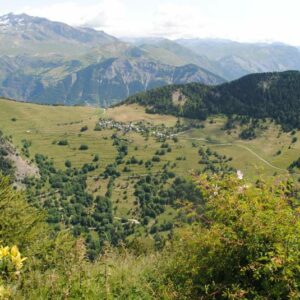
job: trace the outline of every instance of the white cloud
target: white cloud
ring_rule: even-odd
[[[212,21],[201,13],[199,7],[191,5],[183,4],[176,4],[169,3],[160,5],[156,13],[153,26],[153,35],[167,36],[171,38],[185,37],[189,36],[192,37],[201,36],[206,33],[212,26],[214,26]]]
[[[121,0],[103,0],[98,2],[98,4],[87,4],[70,1],[66,2],[54,3],[37,7],[26,7],[21,10],[30,15],[44,17],[54,21],[60,21],[75,26],[88,26],[110,31],[114,31],[118,28],[122,28],[125,21],[125,6]]]
[[[171,38],[175,38],[185,36],[201,36],[205,34],[209,28],[213,26],[213,22],[209,19],[199,13],[199,7],[195,5],[168,3],[153,5],[152,10],[148,11],[140,11],[142,7],[132,7],[132,5],[126,5],[125,0],[101,0],[94,4],[88,4],[80,3],[75,1],[59,2],[37,7],[25,7],[19,11],[24,12],[30,15],[44,17],[56,21],[60,21],[75,26],[87,26],[103,30],[118,36],[144,36],[148,35],[155,36],[163,36]]]
[[[41,0],[38,5],[33,5],[13,11],[17,12],[25,12],[31,15],[40,16],[78,26],[90,26],[116,36],[162,36],[171,38],[186,37],[216,37],[233,39],[241,41],[274,40],[300,45],[298,30],[300,23],[298,15],[300,4],[299,0],[285,0],[284,4],[281,0],[151,0],[53,0]]]

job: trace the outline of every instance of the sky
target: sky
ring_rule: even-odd
[[[101,30],[118,37],[137,37],[141,36],[164,37],[172,39],[183,38],[222,38],[245,42],[282,42],[300,46],[300,36],[299,32],[300,26],[300,0],[294,0],[59,0],[8,0],[0,0],[0,14],[12,13],[26,13],[30,15],[45,17],[51,20],[61,21],[74,26],[86,26]]]

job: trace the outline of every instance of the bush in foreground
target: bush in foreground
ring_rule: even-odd
[[[159,269],[163,279],[159,286],[165,286],[170,299],[300,299],[300,224],[297,194],[289,182],[277,179],[273,182],[259,182],[255,185],[248,185],[243,181],[230,177],[221,178],[215,177],[209,179],[204,176],[196,180],[206,202],[205,206],[202,211],[190,206],[186,207],[186,215],[197,220],[193,226],[184,228],[178,231],[175,239],[171,246],[166,250],[165,257]]]

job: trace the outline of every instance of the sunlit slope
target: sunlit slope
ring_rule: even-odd
[[[0,100],[0,126],[5,135],[11,135],[13,143],[17,148],[22,149],[22,140],[27,140],[31,142],[30,151],[31,156],[37,153],[46,155],[53,159],[55,163],[58,167],[63,167],[66,159],[70,159],[75,166],[81,166],[82,164],[90,161],[93,154],[101,149],[101,155],[103,160],[108,160],[113,159],[114,151],[113,147],[106,141],[97,137],[97,132],[93,131],[96,121],[103,112],[102,110],[88,107],[77,107],[47,106],[15,102],[4,100]],[[70,145],[62,147],[53,144],[55,141],[67,139]],[[88,151],[78,151],[79,146],[84,143],[89,145]],[[79,132],[83,126],[87,126],[92,129],[84,133]]]
[[[114,131],[110,130],[94,131],[95,126],[100,118],[111,118],[124,123],[142,121],[158,124],[164,123],[168,126],[175,126],[177,119],[172,116],[146,114],[144,108],[137,105],[127,105],[105,110],[89,107],[76,107],[46,106],[16,102],[4,100],[0,100],[0,126],[5,135],[11,135],[13,143],[20,150],[24,140],[32,142],[29,150],[31,158],[37,153],[41,153],[53,159],[56,166],[63,168],[66,160],[70,160],[74,166],[80,167],[84,164],[92,161],[94,155],[98,154],[100,158],[100,168],[99,173],[104,169],[106,165],[114,161],[116,154],[116,150],[110,138]],[[205,128],[199,129],[193,129],[178,136],[179,141],[176,145],[171,141],[173,151],[162,157],[160,162],[154,166],[152,171],[158,171],[167,161],[176,162],[176,173],[187,176],[191,171],[199,168],[198,159],[199,161],[198,147],[202,145],[207,146],[220,153],[233,158],[230,164],[234,167],[243,171],[247,177],[257,177],[261,173],[271,175],[275,172],[284,173],[287,168],[293,160],[297,159],[300,153],[299,133],[293,136],[289,133],[282,133],[276,125],[270,124],[267,130],[261,132],[256,139],[248,141],[241,140],[238,136],[238,129],[229,136],[222,128],[225,122],[225,117],[214,117],[212,123],[210,118],[203,123]],[[132,132],[123,137],[130,140],[128,157],[134,156],[145,161],[151,159],[160,145],[154,138],[150,138],[146,141],[141,135]],[[144,166],[132,166],[132,173],[142,174],[146,172]],[[68,146],[58,146],[57,142],[64,139],[68,140]],[[79,147],[83,144],[88,145],[88,150],[80,152]],[[185,161],[175,160],[181,155],[186,157]],[[89,127],[87,131],[81,132],[81,128],[85,126]],[[291,143],[294,136],[299,138],[296,143]],[[280,155],[275,154],[280,150]]]

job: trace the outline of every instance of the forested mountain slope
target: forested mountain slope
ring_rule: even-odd
[[[158,113],[169,113],[182,116],[201,119],[205,119],[212,114],[223,114],[230,115],[234,114],[243,115],[256,118],[272,118],[282,125],[286,131],[295,128],[300,128],[300,72],[296,71],[288,71],[280,73],[265,73],[249,75],[235,81],[217,86],[210,87],[200,84],[193,84],[169,86],[130,97],[127,101],[131,103],[137,102],[148,107],[150,111]]]

